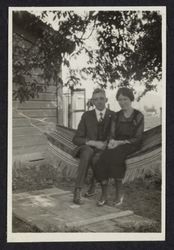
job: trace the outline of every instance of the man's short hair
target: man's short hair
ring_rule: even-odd
[[[95,88],[97,89],[94,89],[92,96],[95,94],[101,93],[105,95],[106,96],[105,90],[100,88]]]

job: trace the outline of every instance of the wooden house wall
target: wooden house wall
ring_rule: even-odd
[[[45,152],[47,149],[47,140],[43,132],[48,130],[56,126],[57,120],[57,112],[56,91],[56,87],[52,81],[49,87],[42,93],[37,97],[21,103],[17,100],[13,100],[12,106],[13,106],[12,128],[13,134],[13,160],[19,157],[21,161],[22,158],[35,160],[43,157]],[[39,79],[38,75],[40,70],[34,69],[32,77]],[[20,38],[21,43],[27,45],[28,41],[21,37]],[[13,39],[14,39],[13,43],[18,42],[14,40],[17,38],[14,35]],[[44,84],[44,82],[40,80],[40,85]],[[17,88],[16,87],[13,82],[13,89]]]
[[[19,101],[13,101],[13,119],[12,123],[13,129],[13,155],[16,156],[25,154],[28,158],[33,153],[39,157],[44,153],[47,148],[47,140],[44,134],[44,131],[48,131],[56,125],[57,120],[56,97],[55,92],[53,92],[53,88],[48,88],[46,92],[42,93],[39,97],[23,103],[19,103]]]

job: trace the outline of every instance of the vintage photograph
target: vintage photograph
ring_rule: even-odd
[[[8,111],[8,212],[7,235],[9,242],[66,241],[116,241],[139,240],[165,240],[165,136],[166,78],[166,10],[164,6],[148,7],[134,7],[9,7],[9,39],[8,50],[9,54]]]

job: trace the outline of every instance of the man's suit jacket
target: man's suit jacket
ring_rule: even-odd
[[[90,110],[92,111],[86,111],[82,116],[75,135],[72,140],[74,144],[78,146],[75,150],[74,152],[74,156],[76,156],[77,155],[80,148],[80,146],[85,145],[87,139],[88,140],[97,140],[98,131],[98,123],[95,110]],[[110,135],[111,123],[112,120],[115,114],[115,112],[108,109],[107,108],[105,113],[104,120],[104,127],[103,131],[104,135],[104,140],[107,140]]]

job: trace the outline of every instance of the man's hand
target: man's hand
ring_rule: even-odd
[[[86,142],[86,145],[90,146],[95,147],[95,145],[96,141],[92,140],[90,140]]]
[[[98,141],[90,140],[86,142],[86,145],[94,147],[98,149],[104,150],[106,147],[107,143],[106,142]]]
[[[95,146],[97,149],[104,150],[106,148],[107,142],[97,141],[96,142]]]

